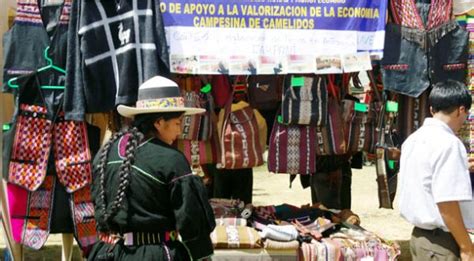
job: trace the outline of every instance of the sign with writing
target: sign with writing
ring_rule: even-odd
[[[387,0],[205,0],[201,1],[187,0],[162,0],[160,7],[162,12],[170,54],[171,72],[197,74],[273,74],[296,73],[335,73],[350,72],[370,69],[370,57],[380,60],[383,50]]]

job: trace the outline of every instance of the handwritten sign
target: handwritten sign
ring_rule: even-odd
[[[209,0],[197,1],[185,0],[162,0],[160,7],[162,12],[170,54],[170,63],[172,72],[179,73],[208,74],[274,74],[297,73],[338,73],[355,71],[370,68],[370,59],[380,59],[383,53],[385,20],[387,0]]]

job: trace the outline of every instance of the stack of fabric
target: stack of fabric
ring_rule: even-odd
[[[384,260],[396,260],[400,253],[400,249],[398,245],[385,242],[375,235],[374,234],[364,230],[343,228],[338,232],[333,234],[328,238],[324,238],[321,240],[312,240],[311,242],[302,244],[300,253],[299,260],[303,261],[310,260],[363,260],[367,258],[380,261]]]

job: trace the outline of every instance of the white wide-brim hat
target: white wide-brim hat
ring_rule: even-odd
[[[156,76],[151,78],[138,87],[138,99],[135,107],[130,106],[120,105],[117,108],[118,113],[122,116],[132,118],[136,115],[149,113],[172,112],[184,112],[185,115],[191,115],[205,112],[205,109],[199,108],[185,107],[184,102],[184,98],[180,95],[180,91],[177,83],[161,76]]]

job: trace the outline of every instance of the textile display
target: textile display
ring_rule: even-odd
[[[52,139],[51,133],[53,126],[52,121],[46,118],[47,109],[43,106],[20,104],[20,113],[17,117],[15,129],[16,132],[12,147],[12,151],[9,166],[9,176],[8,181],[25,188],[30,191],[34,191],[40,187],[44,180],[46,175],[46,171]]]
[[[283,85],[283,78],[285,78],[281,76],[269,75],[265,75],[253,76],[254,75],[248,77],[248,90],[249,102],[252,107],[258,110],[273,110],[277,109],[279,104],[281,100]]]
[[[236,248],[245,248],[249,249],[254,248],[261,248],[262,246],[261,238],[260,237],[256,230],[250,227],[236,226],[217,226],[211,234],[211,238],[215,249]]]
[[[91,195],[91,189],[89,185],[76,191],[72,195],[71,204],[72,214],[74,221],[75,227],[75,233],[79,246],[83,249],[87,249],[91,247],[97,241],[96,228],[96,223],[94,215],[94,207]]]
[[[376,121],[374,109],[371,105],[362,104],[362,106],[367,106],[367,112],[354,110],[357,102],[353,100],[344,99],[342,100],[343,112],[342,117],[345,123],[345,137],[347,142],[348,152],[355,153],[361,151],[370,153],[374,153],[376,141]]]
[[[211,138],[215,129],[214,102],[212,95],[207,91],[202,91],[203,84],[202,79],[207,80],[205,77],[193,76],[177,76],[176,81],[182,92],[182,96],[184,97],[186,107],[202,108],[206,109],[206,113],[184,116],[182,123],[182,133],[179,139],[194,140],[207,140]],[[211,89],[212,91],[212,86],[208,84]]]
[[[464,18],[466,18],[466,28],[469,32],[469,51],[468,70],[467,87],[473,94],[474,90],[474,15],[468,15]],[[468,139],[470,157],[474,156],[474,120],[471,116],[469,119],[469,125],[467,128],[469,131],[469,135],[466,135]],[[471,179],[473,186],[474,190],[474,174],[471,172]],[[471,113],[474,112],[474,107],[471,108]]]
[[[212,208],[214,215],[216,219],[227,218],[240,218],[241,214],[244,209],[244,202],[237,199],[230,199],[210,198],[209,202]]]
[[[316,144],[316,127],[305,125],[291,125],[281,124],[276,120],[273,126],[269,142],[267,166],[270,172],[279,173],[310,175],[314,173],[316,169],[316,149],[314,145]]]
[[[7,182],[7,188],[8,204],[10,216],[10,220],[12,229],[12,234],[13,238],[16,242],[20,244],[23,238],[23,230],[25,226],[25,221],[24,217],[26,216],[27,210],[28,196],[28,191],[16,185]]]
[[[179,139],[192,140],[199,140],[199,135],[201,124],[201,118],[203,117],[200,113],[195,115],[188,115],[183,117],[181,125],[182,132]],[[197,108],[202,108],[200,98],[196,92],[192,91],[188,91],[183,93],[184,101],[184,106],[188,107]]]
[[[269,224],[259,233],[262,238],[265,238],[283,242],[287,242],[296,240],[298,236],[298,232],[296,228],[292,225],[275,225]]]
[[[216,225],[221,226],[243,226],[243,227],[247,226],[247,219],[243,218],[233,218],[230,217],[226,218],[216,218]]]
[[[433,84],[450,79],[463,82],[465,79],[468,54],[468,34],[452,17],[452,1],[434,1],[430,3],[418,3],[414,0],[391,0],[389,11],[389,22],[386,27],[384,57],[381,62],[382,68],[384,89],[416,98]]]
[[[16,14],[12,27],[3,36],[3,50],[4,54],[3,59],[3,78],[2,82],[4,91],[14,92],[15,89],[10,88],[6,83],[12,78],[29,74],[42,67],[48,65],[44,57],[45,48],[49,47],[48,55],[52,60],[54,64],[65,69],[67,53],[67,34],[71,10],[72,0],[56,1],[46,6],[41,6],[39,1],[27,0],[16,0]],[[34,48],[31,44],[34,43]]]
[[[220,148],[218,138],[216,133],[211,139],[206,141],[198,140],[183,140],[179,139],[176,141],[177,149],[181,151],[185,156],[191,166],[195,166],[218,162],[220,158]]]
[[[249,168],[262,165],[263,163],[263,150],[260,141],[259,127],[253,109],[248,105],[239,109],[231,111],[231,100],[229,100],[225,108],[225,115],[220,138],[221,154],[220,168],[231,169]]]
[[[298,241],[296,240],[285,242],[278,241],[270,239],[266,238],[268,239],[265,239],[263,244],[265,249],[292,249],[296,250],[299,249],[300,246]]]
[[[229,77],[228,75],[213,75],[211,79],[211,85],[212,87],[211,92],[213,96],[216,108],[224,108],[227,102],[230,98],[232,95],[232,88]]]
[[[48,113],[46,107],[36,105],[20,104],[20,110],[16,120],[15,135],[9,167],[9,182],[16,184],[30,191],[34,191],[39,188],[45,178],[51,144],[53,145],[57,175],[61,183],[65,186],[67,191],[71,193],[91,183],[91,157],[89,149],[87,134],[86,122],[68,121],[61,120],[62,116],[59,117],[55,123],[50,119],[48,119]]]
[[[328,106],[328,99],[326,79],[322,76],[301,76],[289,75],[285,77],[285,89],[281,107],[282,124],[296,124],[318,126],[325,126],[327,122]]]
[[[138,87],[147,80],[156,75],[167,75],[169,71],[169,63],[168,52],[159,3],[157,0],[148,0],[144,1],[130,0],[118,2],[104,0],[98,1],[79,0],[73,2],[71,10],[68,36],[65,98],[64,109],[68,120],[83,120],[85,113],[102,112],[114,109],[116,105],[123,104],[127,105],[134,104],[138,98]]]
[[[347,151],[347,142],[345,138],[345,128],[342,116],[341,108],[336,98],[330,97],[328,100],[328,115],[327,124],[316,128],[317,141],[316,146],[317,147],[316,154],[319,155],[344,155]]]
[[[29,193],[28,200],[27,212],[25,216],[25,228],[23,229],[22,244],[31,248],[38,250],[45,244],[49,235],[50,216],[53,203],[53,194],[55,182],[55,176],[47,176],[41,184],[41,186],[35,191]]]

